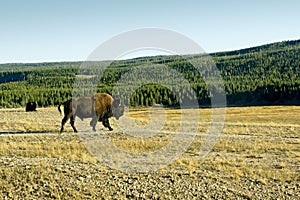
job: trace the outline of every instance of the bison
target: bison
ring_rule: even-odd
[[[123,102],[119,99],[114,99],[111,95],[104,93],[98,93],[90,95],[83,96],[76,99],[71,99],[66,101],[58,106],[58,111],[61,113],[60,105],[64,105],[64,118],[62,119],[60,132],[62,132],[64,128],[65,123],[70,119],[70,123],[74,131],[74,132],[78,132],[74,125],[76,116],[82,120],[85,118],[92,118],[92,119],[89,125],[93,127],[93,131],[96,131],[96,127],[97,121],[101,121],[104,127],[107,127],[111,131],[113,130],[109,122],[109,118],[113,116],[118,120],[124,113],[124,106]]]
[[[36,102],[27,102],[26,105],[25,111],[28,112],[36,111],[36,110],[37,105]]]

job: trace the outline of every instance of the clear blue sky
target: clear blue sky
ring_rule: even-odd
[[[108,0],[104,1],[88,0],[0,0],[0,63],[17,62],[36,62],[85,60],[88,55],[99,45],[110,38],[123,32],[146,27],[153,27],[173,30],[187,36],[196,42],[207,52],[214,52],[237,49],[259,45],[277,41],[296,39],[300,39],[300,0],[294,0],[189,0],[185,1],[167,0]]]

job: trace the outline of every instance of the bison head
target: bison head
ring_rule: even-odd
[[[115,99],[112,104],[112,108],[113,116],[118,120],[124,113],[124,103],[120,100],[122,99]]]

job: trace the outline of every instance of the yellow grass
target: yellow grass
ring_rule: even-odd
[[[191,145],[184,154],[169,165],[161,169],[161,174],[165,171],[178,171],[185,172],[192,176],[204,170],[214,178],[220,173],[225,174],[233,179],[238,180],[243,177],[256,180],[263,184],[273,181],[283,182],[300,181],[300,127],[299,123],[300,115],[300,107],[294,106],[273,106],[271,107],[253,107],[227,108],[224,128],[220,137],[210,153],[204,158],[198,157],[200,148],[204,141],[204,135],[199,134],[194,139]],[[22,185],[23,189],[30,193],[28,185],[38,185],[48,181],[48,186],[53,196],[62,194],[52,180],[60,180],[63,185],[67,175],[74,176],[72,170],[67,170],[62,174],[61,163],[75,163],[83,166],[96,165],[101,170],[107,170],[86,149],[78,134],[73,133],[69,123],[66,124],[66,133],[58,134],[62,117],[56,108],[39,108],[37,112],[26,113],[23,109],[0,109],[0,132],[0,171],[5,178],[0,181],[0,189],[11,190],[17,187],[12,184]],[[117,121],[111,120],[114,131],[110,132],[98,126],[98,133],[107,135],[115,146],[126,151],[136,153],[146,153],[158,150],[171,142],[174,135],[172,131],[176,132],[182,111],[178,109],[165,109],[166,122],[160,133],[149,138],[134,137],[122,132],[118,129]],[[145,127],[150,123],[151,117],[149,116],[150,110],[146,108],[130,110],[129,115],[140,127]],[[211,119],[211,109],[200,109],[200,118],[197,129],[201,133],[205,133]],[[81,184],[80,189],[69,188],[69,192],[73,194],[74,198],[79,197],[79,191],[92,191]],[[76,124],[83,123],[89,124],[89,120],[80,121],[77,119]],[[5,134],[8,133],[21,133],[28,132],[27,134]],[[40,183],[33,182],[39,176]],[[25,162],[25,166],[19,163],[18,160]],[[44,132],[44,134],[34,134],[37,132]],[[183,123],[189,124],[188,120]]]
[[[0,121],[0,133],[7,132],[58,132],[60,125],[60,121],[62,118],[57,109],[58,108],[39,108],[37,112],[25,112],[25,109],[19,108],[15,109],[0,109],[1,118]]]

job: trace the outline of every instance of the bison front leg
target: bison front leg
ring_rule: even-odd
[[[111,131],[114,129],[110,126],[109,119],[108,118],[104,118],[102,121],[103,126],[106,127]]]

